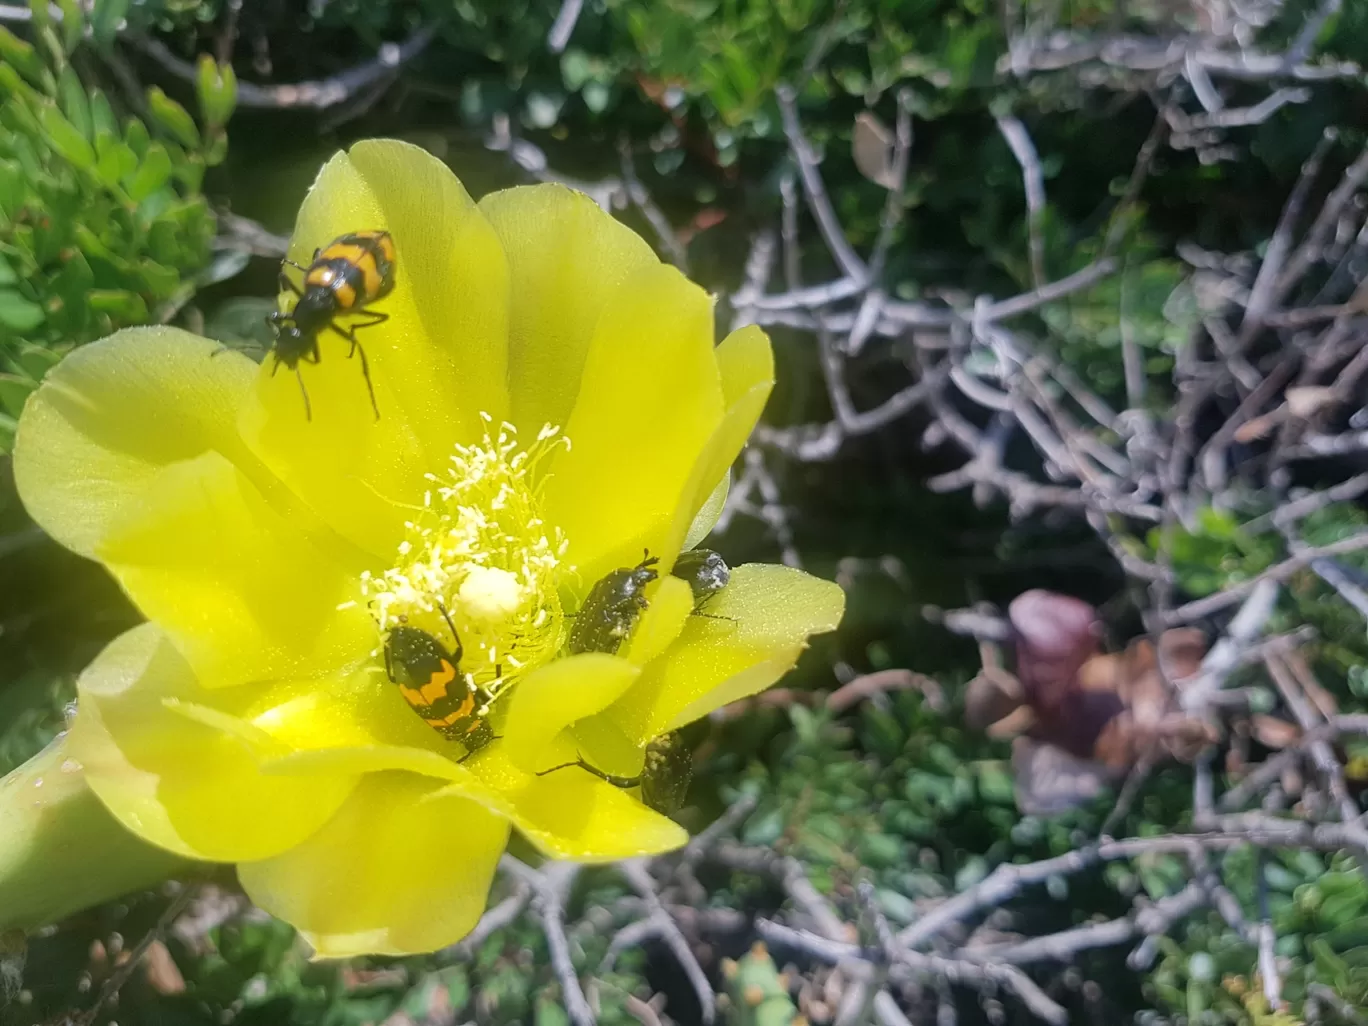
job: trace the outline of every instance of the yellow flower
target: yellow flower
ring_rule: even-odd
[[[142,839],[184,857],[236,863],[243,886],[258,905],[296,925],[322,956],[428,951],[461,938],[477,920],[511,826],[550,857],[596,862],[672,850],[687,835],[628,791],[576,767],[538,774],[578,756],[611,775],[638,775],[651,740],[770,684],[792,666],[810,634],[835,628],[844,605],[838,587],[782,566],[744,565],[697,616],[688,583],[663,572],[713,526],[731,467],[772,387],[771,347],[759,328],[740,329],[715,346],[711,299],[583,195],[554,185],[506,190],[475,204],[443,164],[409,144],[372,140],[324,166],[300,213],[289,257],[307,266],[316,249],[348,231],[388,230],[396,248],[395,288],[374,306],[388,321],[358,330],[373,380],[378,419],[346,341],[325,332],[319,362],[299,365],[312,416],[292,375],[173,328],[132,328],[76,351],[51,373],[22,414],[13,462],[19,490],[32,516],[59,542],[106,565],[149,621],[114,640],[79,679],[79,709],[65,749],[110,813]],[[426,725],[387,676],[385,645],[395,627],[421,629],[454,654],[460,631],[459,673],[498,739],[472,752]],[[660,561],[645,610],[620,651],[567,653],[566,639],[593,584],[646,552]]]

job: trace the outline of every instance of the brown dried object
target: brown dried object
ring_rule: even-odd
[[[1158,648],[1147,638],[1135,639],[1122,653],[1108,654],[1101,651],[1101,625],[1095,608],[1078,598],[1032,589],[1010,604],[1007,616],[1014,632],[1015,674],[989,667],[970,683],[966,699],[966,722],[996,737],[1015,737],[1013,763],[1017,778],[1018,801],[1024,811],[1059,812],[1094,796],[1108,780],[1125,775],[1140,759],[1170,757],[1188,762],[1218,737],[1211,723],[1179,712],[1168,683],[1196,675],[1206,648],[1205,636],[1196,629],[1174,629],[1160,635]]]

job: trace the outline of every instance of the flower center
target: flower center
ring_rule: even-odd
[[[496,437],[491,434],[492,418],[482,413],[487,428],[479,445],[458,445],[443,474],[430,474],[422,511],[409,523],[394,566],[378,575],[362,574],[362,588],[382,635],[399,625],[423,629],[451,650],[461,649],[460,672],[492,698],[552,656],[562,645],[564,621],[557,590],[566,542],[558,528],[549,528],[542,519],[540,466],[558,445],[570,446],[557,427],[544,427],[530,445],[523,447],[512,424],[501,424]]]

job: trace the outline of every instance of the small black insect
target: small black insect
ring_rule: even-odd
[[[275,334],[273,375],[282,364],[297,374],[304,399],[306,417],[311,419],[311,405],[298,368],[300,362],[318,363],[320,359],[318,336],[325,330],[332,330],[352,344],[347,357],[359,355],[374,414],[379,417],[367,357],[354,332],[359,328],[377,325],[388,319],[388,314],[365,308],[370,303],[386,295],[393,288],[396,254],[392,238],[386,231],[362,231],[341,236],[315,252],[312,262],[306,267],[288,260],[283,263],[303,272],[303,285],[295,285],[282,266],[279,286],[300,296],[291,312],[275,311],[267,318]],[[335,319],[341,315],[365,315],[371,319],[342,328]]]
[[[690,586],[693,596],[695,610],[699,609],[706,601],[726,587],[730,579],[730,569],[720,554],[710,549],[695,549],[680,553],[671,571],[671,575],[686,581]]]
[[[640,786],[643,805],[668,817],[682,808],[692,781],[692,754],[682,741],[677,731],[653,739],[646,747],[643,769],[638,776],[628,777],[604,773],[581,758],[540,772],[539,776],[577,766],[613,785],[625,789]]]
[[[575,617],[567,644],[569,653],[599,652],[615,654],[629,636],[648,604],[643,592],[646,586],[659,577],[654,567],[659,558],[647,556],[635,568],[618,568],[606,575],[595,584]]]

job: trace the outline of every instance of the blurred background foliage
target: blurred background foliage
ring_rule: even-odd
[[[1020,169],[993,119],[1012,112],[1031,128],[1051,201],[1039,224],[1047,275],[1062,277],[1093,259],[1155,115],[1152,99],[1119,74],[1005,72],[1008,14],[983,0],[587,0],[562,53],[546,45],[561,4],[539,0],[66,0],[0,11],[0,247],[0,452],[8,449],[23,400],[64,353],[126,324],[173,321],[231,342],[260,344],[276,271],[270,235],[286,234],[316,168],[336,147],[372,134],[411,138],[448,160],[476,195],[526,178],[507,154],[509,137],[535,141],[557,173],[586,183],[621,174],[624,155],[683,240],[695,279],[718,291],[736,287],[747,237],[778,220],[777,180],[792,167],[774,90],[791,83],[838,213],[857,247],[874,241],[887,193],[859,167],[856,116],[869,111],[891,125],[899,94],[914,113],[912,168],[886,270],[890,293],[904,299],[1014,294],[1032,287]],[[999,863],[1058,855],[1097,833],[1115,795],[1054,819],[1021,815],[1014,801],[1009,748],[962,727],[962,689],[979,665],[973,646],[927,623],[918,611],[1048,587],[1111,605],[1117,643],[1137,628],[1117,566],[1093,535],[1005,516],[925,489],[925,478],[949,468],[897,424],[823,464],[778,469],[805,566],[846,585],[850,609],[840,634],[821,640],[783,686],[818,698],[852,674],[910,666],[937,687],[904,691],[833,714],[819,700],[764,704],[694,731],[701,763],[685,822],[698,830],[743,792],[757,796],[739,840],[802,859],[821,888],[848,906],[863,880],[894,927],[910,923],[926,903],[974,883]],[[567,1022],[538,924],[525,916],[475,946],[420,959],[308,964],[288,928],[244,908],[229,874],[214,877],[192,927],[170,933],[151,972],[135,974],[100,1022],[298,1024]],[[1343,129],[1339,163],[1362,141],[1368,107],[1361,77],[1330,82],[1238,136],[1235,157],[1210,162],[1195,150],[1163,152],[1121,237],[1121,273],[1039,315],[1056,354],[1102,396],[1121,397],[1120,332],[1134,332],[1152,372],[1163,373],[1202,314],[1200,291],[1178,245],[1249,252],[1265,244],[1297,170],[1326,126]],[[1260,1005],[1253,950],[1218,917],[1201,912],[1178,924],[1139,973],[1113,948],[1036,972],[1081,1023],[1170,1022],[1293,1026],[1314,987],[1329,987],[1351,1006],[1368,1007],[1368,888],[1356,866],[1325,855],[1276,856],[1261,897],[1248,851],[1216,856],[1246,910],[1267,906],[1286,962],[1285,1014]],[[98,569],[60,551],[28,522],[0,461],[0,770],[17,765],[61,728],[75,673],[136,615]],[[48,1023],[89,1004],[120,955],[153,925],[170,896],[152,893],[88,913],[30,940],[21,974],[6,974],[0,1024]],[[1016,928],[1045,933],[1174,893],[1186,879],[1181,861],[1167,856],[1058,879],[1014,905]],[[1247,516],[1209,509],[1190,527],[1156,531],[1187,593],[1196,598],[1250,577],[1288,554],[1278,535],[1246,533]],[[1361,709],[1368,694],[1368,644],[1361,619],[1327,603],[1323,585],[1296,579],[1276,630],[1312,622],[1342,710]],[[698,1016],[669,954],[651,945],[621,953],[596,986],[602,1024],[642,1021],[641,1003],[663,992],[676,1022]],[[753,983],[774,1002],[725,1004],[727,1022],[791,1020],[775,966],[736,924],[715,937],[714,988],[738,994]],[[1197,16],[1182,0],[1067,0],[1051,8],[1060,32],[1169,36]],[[780,381],[766,418],[774,426],[825,419],[825,396],[810,336],[776,330]],[[569,909],[582,972],[598,968],[629,892],[610,870],[583,873]],[[376,61],[377,50],[432,27],[431,45],[322,110],[286,101],[271,85],[317,82]],[[1156,773],[1115,836],[1190,826],[1190,768]],[[771,881],[714,866],[706,882],[715,908],[757,914],[779,903]],[[1316,53],[1368,64],[1368,5],[1346,1],[1318,35]],[[741,518],[716,543],[731,562],[776,558],[778,547],[761,522]],[[1338,503],[1307,525],[1306,541],[1320,544],[1363,526],[1362,509]],[[1267,40],[1287,43],[1318,3],[1292,0],[1275,7]],[[964,998],[959,1021],[999,1023],[1021,1011]],[[821,246],[807,247],[800,270],[814,282],[833,277]],[[618,213],[653,239],[638,208]],[[1155,388],[1147,400],[1160,409],[1175,398]]]

